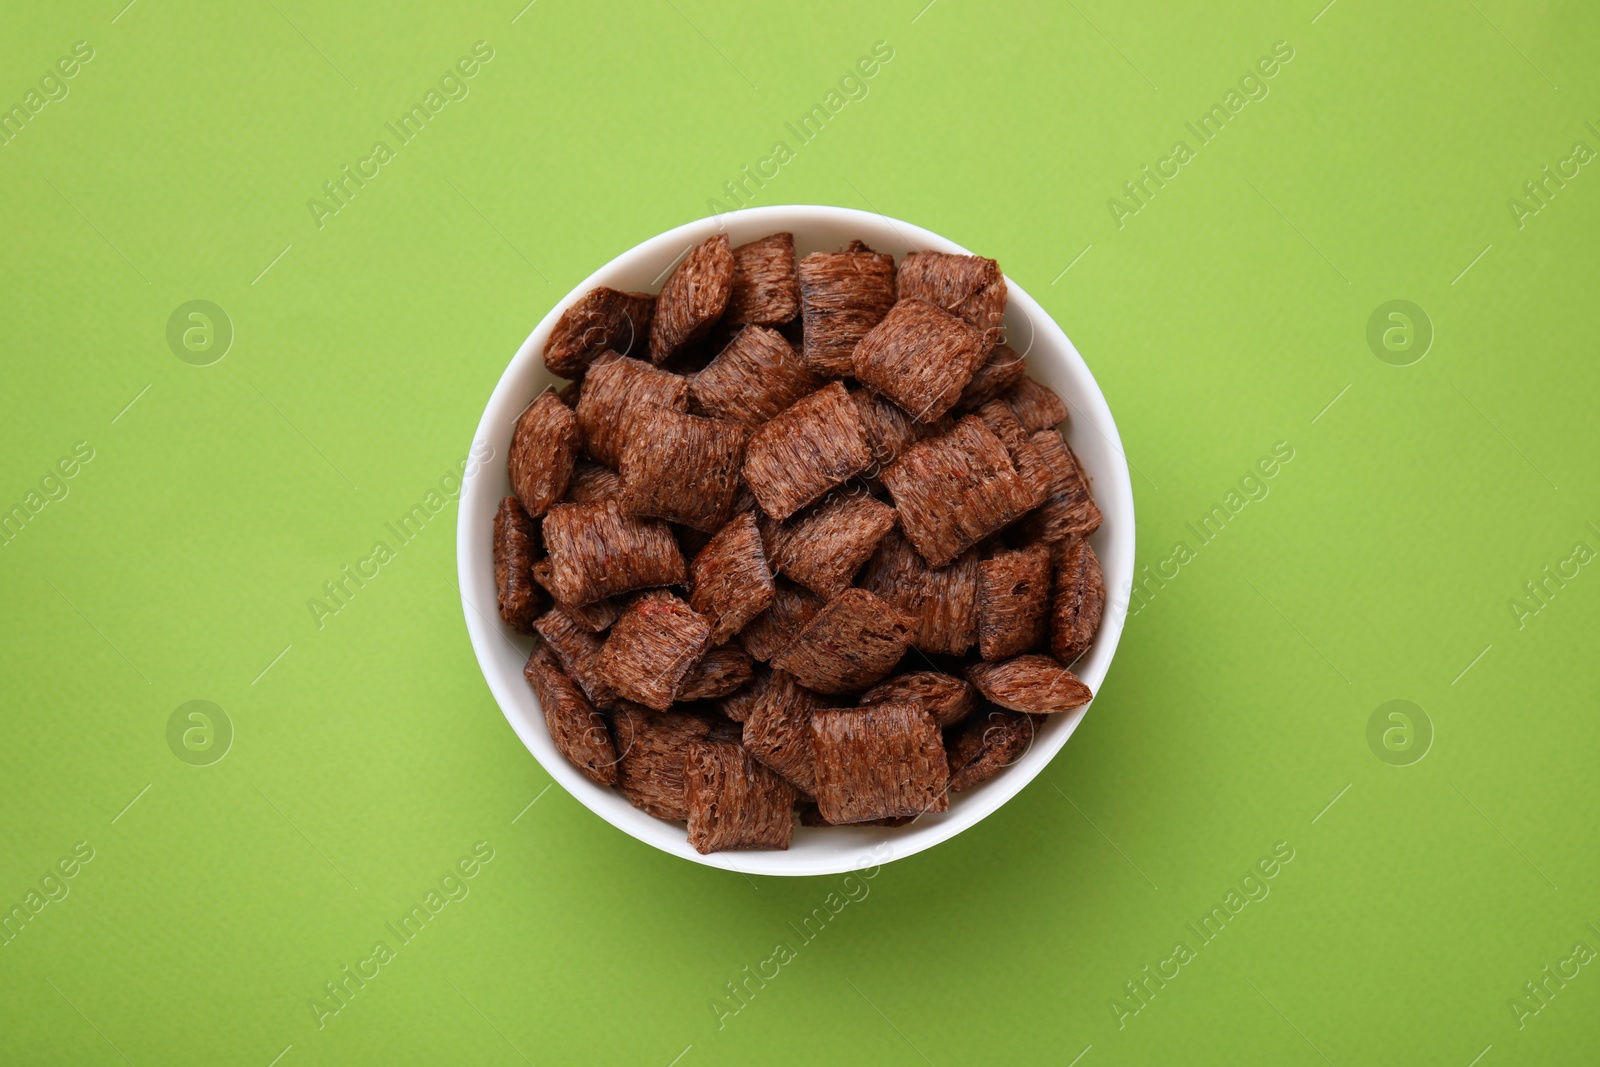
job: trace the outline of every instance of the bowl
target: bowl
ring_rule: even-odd
[[[793,232],[798,255],[836,250],[856,238],[897,258],[917,249],[966,254],[969,250],[928,230],[878,214],[830,206],[772,206],[739,210],[689,223],[646,240],[595,271],[546,314],[518,349],[491,394],[473,440],[473,462],[464,478],[458,517],[458,570],[466,627],[484,678],[511,727],[537,761],[572,797],[613,826],[656,848],[689,861],[747,874],[806,876],[835,874],[871,867],[930,848],[974,826],[1027,786],[1065,744],[1089,709],[1049,716],[1024,754],[986,783],[951,796],[948,811],[923,816],[906,826],[797,827],[791,849],[700,854],[689,845],[683,825],[661,821],[633,807],[619,792],[583,777],[554,747],[534,693],[521,672],[534,639],[514,632],[498,618],[491,551],[493,515],[510,488],[505,463],[514,422],[533,397],[556,379],[544,368],[541,350],[561,313],[590,289],[603,285],[627,291],[658,291],[668,272],[691,247],[720,232],[736,245],[779,231]],[[1104,568],[1108,605],[1094,644],[1073,669],[1098,694],[1120,639],[1134,567],[1134,509],[1128,466],[1111,411],[1090,370],[1063,330],[1008,274],[1007,340],[1028,358],[1030,375],[1057,390],[1070,409],[1065,434],[1087,472],[1105,521],[1090,540]]]

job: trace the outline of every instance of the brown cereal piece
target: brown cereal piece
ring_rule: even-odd
[[[979,334],[957,317],[923,300],[901,299],[857,345],[851,358],[855,378],[891,400],[921,423],[931,423],[945,414],[956,402],[975,371],[984,363],[987,354]]]
[[[970,684],[958,677],[935,671],[919,671],[898,675],[878,684],[861,696],[859,704],[863,706],[881,703],[915,703],[928,713],[936,725],[942,728],[950,726],[966,718],[977,707],[977,693]]]
[[[779,332],[760,326],[748,326],[739,332],[706,367],[694,376],[690,388],[691,399],[700,411],[711,416],[755,427],[774,417],[797,400],[813,392],[826,383],[812,373],[785,338]]]
[[[926,654],[964,655],[977,639],[979,560],[976,550],[968,550],[945,568],[931,568],[899,531],[891,531],[881,542],[861,576],[860,585],[901,609],[914,620],[912,645]]]
[[[680,685],[675,697],[678,702],[726,697],[749,683],[753,676],[753,660],[741,646],[729,644],[711,648],[689,671]]]
[[[610,598],[587,605],[579,606],[562,605],[568,614],[577,624],[593,633],[600,633],[609,629],[619,617],[623,607],[616,598]]]
[[[978,606],[978,641],[980,656],[985,660],[1008,659],[1039,648],[1044,642],[1049,621],[1047,617],[1051,590],[1052,552],[1047,544],[1037,543],[1015,551],[1003,551],[980,563]]]
[[[532,621],[545,607],[546,599],[533,577],[534,558],[539,553],[539,529],[514,496],[502,499],[494,519],[492,550],[499,614],[506,624],[519,633],[532,633]]]
[[[598,600],[590,605],[567,605],[558,601],[554,604],[581,629],[587,630],[591,633],[601,633],[611,629],[611,625],[622,612],[622,606],[615,600]],[[533,579],[548,592],[550,588],[550,560],[539,560],[533,567]]]
[[[975,372],[958,399],[955,410],[962,413],[973,411],[1010,390],[1025,376],[1027,368],[1025,358],[1007,344],[997,344],[985,363]]]
[[[582,385],[581,379],[569,382],[557,392],[557,397],[566,405],[575,411],[581,395]]]
[[[607,599],[580,606],[557,602],[557,606],[580,627],[594,633],[603,632],[613,624],[622,608],[615,599]],[[532,574],[535,581],[548,593],[550,589],[552,567],[547,558],[533,565]]]
[[[910,445],[933,434],[934,428],[918,423],[895,403],[864,388],[850,390],[850,398],[856,404],[866,435],[872,458],[872,469],[878,471],[888,466]]]
[[[578,421],[573,411],[565,405],[551,388],[546,388],[522,413],[515,424],[509,449],[508,470],[512,490],[531,517],[540,517],[566,493],[581,441]]]
[[[624,445],[620,468],[625,508],[636,515],[665,519],[708,533],[722,528],[733,511],[743,457],[746,429],[735,423],[703,418],[660,407],[649,407],[638,412],[638,420]]]
[[[543,353],[544,363],[551,373],[564,378],[579,378],[607,349],[623,355],[645,352],[657,299],[646,293],[628,293],[605,287],[599,287],[588,292],[562,313],[552,330]]]
[[[814,800],[802,798],[795,805],[801,826],[818,827],[833,825],[823,818]],[[869,820],[854,825],[877,825],[889,827],[903,826],[915,821],[918,816],[902,816],[904,817]]]
[[[1065,546],[1056,565],[1054,599],[1051,612],[1050,651],[1058,661],[1070,665],[1083,655],[1092,644],[1102,618],[1105,598],[1104,576],[1100,561],[1087,541],[1075,539]]]
[[[580,460],[576,464],[567,488],[566,503],[593,503],[608,500],[620,500],[622,493],[622,477],[609,467],[586,460]]]
[[[633,704],[623,704],[614,714],[614,726],[619,762],[618,788],[634,806],[657,818],[682,821],[689,817],[684,770],[690,744],[708,737],[711,725],[698,716],[675,712],[657,713]]]
[[[1015,762],[1030,748],[1038,726],[1033,716],[992,707],[983,713],[972,716],[955,739],[947,747],[947,757],[950,769],[950,792],[956,792],[968,789],[988,779]]]
[[[1053,658],[1044,655],[1028,654],[1004,661],[972,663],[966,670],[967,679],[991,702],[1014,711],[1041,714],[1073,711],[1089,703],[1094,696],[1090,688]]]
[[[602,639],[579,625],[558,605],[552,608],[533,622],[533,628],[543,640],[541,647],[549,650],[559,665],[582,689],[592,704],[606,709],[616,703],[617,694],[597,669],[597,661],[603,645]]]
[[[852,578],[873,553],[878,543],[895,525],[894,509],[864,492],[852,494],[838,493],[787,523],[770,523],[771,535],[766,539],[772,569],[828,599],[850,586]]]
[[[700,704],[691,713],[706,721],[709,727],[706,740],[723,742],[742,743],[742,725],[722,715],[714,706]]]
[[[792,782],[805,794],[812,795],[816,788],[815,765],[810,732],[810,715],[824,703],[816,694],[803,687],[788,673],[774,670],[769,682],[753,705],[743,728],[743,743],[753,756]]]
[[[857,343],[888,314],[895,301],[895,272],[893,256],[871,252],[864,249],[834,253],[813,253],[803,258],[798,265],[803,325],[803,358],[815,372],[829,376],[844,376],[852,373],[852,354]]]
[[[771,662],[773,667],[788,672],[807,688],[820,693],[839,694],[861,691],[885,677],[897,664],[909,646],[914,621],[900,609],[864,589],[850,588],[830,599]]]
[[[552,507],[542,527],[551,568],[548,587],[557,601],[583,606],[620,593],[685,582],[687,566],[669,527],[664,522],[627,515],[614,501],[592,504],[565,504]]]
[[[794,319],[800,309],[800,294],[793,234],[786,232],[779,232],[732,249],[734,268],[730,294],[723,322],[741,325],[778,325]]]
[[[918,815],[947,810],[948,765],[938,726],[915,702],[873,704],[862,708],[818,711],[811,716],[811,734],[815,757],[817,787],[814,794],[820,813],[828,823],[839,824]]]
[[[592,459],[614,469],[619,466],[626,438],[642,410],[654,405],[681,412],[688,410],[689,380],[684,377],[631,358],[605,357],[598,361],[586,379],[576,412],[585,450]]]
[[[841,383],[835,381],[797,401],[754,432],[746,448],[743,476],[764,513],[781,521],[872,463],[860,414]]]
[[[769,607],[754,618],[739,632],[739,641],[756,660],[767,662],[786,648],[795,637],[823,606],[823,601],[808,590],[782,580],[775,582],[774,597]]]
[[[543,646],[539,646],[526,662],[524,672],[539,701],[548,730],[558,751],[587,777],[601,785],[611,785],[617,782],[617,757],[614,745],[603,718],[593,707],[570,677],[560,668]]]
[[[1023,377],[1009,390],[1000,397],[1014,412],[1019,422],[1031,433],[1054,428],[1066,419],[1068,414],[1066,406],[1057,393],[1049,387],[1029,377]]]
[[[689,570],[690,605],[713,622],[712,642],[720,644],[744,629],[746,624],[771,606],[776,595],[774,579],[766,559],[754,512],[743,512],[726,524],[694,558]]]
[[[611,630],[594,666],[599,675],[623,698],[663,712],[671,707],[686,677],[705,652],[711,633],[711,623],[679,598],[663,590],[641,594],[628,605]]]
[[[984,257],[919,250],[903,257],[897,275],[897,295],[900,300],[915,299],[926,301],[961,318],[979,334],[985,352],[991,350],[1004,335],[1003,320],[1007,298],[1006,281],[995,260]]]
[[[1004,445],[1029,493],[1029,508],[1042,504],[1050,495],[1055,479],[1054,471],[1031,441],[1030,437],[1009,406],[998,400],[983,405],[976,413]]]
[[[948,433],[911,445],[881,477],[894,499],[901,527],[912,544],[935,567],[946,565],[971,546],[1015,520],[1033,506],[1033,494],[1016,469],[1002,442],[978,417],[965,416]]]
[[[1092,496],[1087,477],[1079,460],[1066,444],[1059,431],[1045,430],[1034,434],[1029,438],[1052,472],[1051,491],[1043,504],[1020,525],[1025,536],[1050,543],[1060,542],[1070,537],[1086,537],[1098,529],[1102,521],[1102,515]]]
[[[752,677],[746,684],[737,690],[714,701],[719,711],[728,719],[737,723],[742,723],[748,720],[758,702],[762,697],[772,678],[772,672],[762,664],[754,663],[752,667]]]
[[[651,325],[649,350],[651,362],[658,365],[707,332],[722,315],[730,298],[735,268],[735,262],[727,235],[717,234],[691,250],[666,281],[657,300],[655,316]]]
[[[793,785],[758,762],[738,743],[698,741],[689,745],[685,766],[688,832],[689,843],[702,854],[735,849],[788,849],[793,836],[796,793]]]

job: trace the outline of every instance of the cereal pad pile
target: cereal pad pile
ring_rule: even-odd
[[[697,851],[788,848],[796,825],[899,824],[948,807],[948,794],[986,781],[1026,751],[1041,716],[1082,708],[1093,695],[1069,668],[1092,644],[1105,602],[1101,565],[1086,539],[1102,522],[1083,469],[1057,428],[1068,412],[1055,392],[1027,377],[1024,359],[1002,341],[1007,282],[992,259],[915,251],[899,263],[859,242],[797,260],[792,234],[778,233],[736,248],[721,234],[691,249],[656,296],[596,288],[563,312],[543,352],[548,369],[572,384],[537,396],[518,418],[508,455],[511,490],[495,516],[493,549],[500,615],[512,629],[539,637],[525,667],[556,747],[584,774],[662,820],[683,821]]]

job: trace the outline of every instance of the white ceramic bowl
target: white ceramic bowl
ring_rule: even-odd
[[[486,681],[512,728],[547,772],[581,803],[619,829],[666,852],[702,864],[747,873],[778,875],[827,875],[863,868],[927,849],[976,824],[1026,786],[1064,745],[1088,709],[1051,716],[1025,755],[984,784],[951,796],[949,809],[901,827],[797,827],[790,850],[699,854],[687,843],[684,826],[658,820],[633,807],[620,793],[587,780],[554,748],[537,701],[521,671],[533,640],[511,630],[498,619],[491,553],[493,516],[500,500],[510,492],[505,462],[514,421],[533,397],[553,380],[540,357],[548,335],[563,310],[595,286],[656,293],[667,272],[691,246],[724,231],[735,246],[774,232],[793,232],[798,255],[836,250],[855,238],[898,258],[915,249],[963,253],[969,250],[922,228],[869,212],[828,206],[774,206],[741,210],[685,224],[641,243],[600,268],[547,313],[517,351],[493,391],[475,434],[474,456],[488,446],[493,455],[469,468],[461,495],[458,524],[458,570],[468,632]],[[1028,358],[1030,375],[1055,389],[1070,406],[1066,437],[1090,476],[1105,522],[1090,540],[1103,565],[1109,602],[1094,645],[1074,670],[1097,693],[1105,678],[1122,630],[1134,565],[1134,508],[1128,467],[1112,414],[1088,367],[1064,332],[1016,282],[1008,276],[1007,339]]]

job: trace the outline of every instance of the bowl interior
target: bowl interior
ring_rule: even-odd
[[[519,413],[547,385],[558,382],[544,367],[541,354],[550,330],[564,309],[594,286],[654,292],[690,247],[721,231],[736,245],[785,229],[793,233],[798,255],[838,249],[854,238],[899,258],[914,250],[969,251],[924,229],[872,213],[836,207],[788,206],[746,209],[689,223],[653,238],[615,258],[583,282],[547,314],[520,347],[493,392],[476,432],[473,455],[485,458],[468,469],[461,496],[458,524],[458,569],[467,627],[478,661],[496,701],[526,747],[563,788],[612,825],[664,851],[703,864],[748,873],[818,876],[862,868],[924,850],[978,822],[1025,786],[1062,747],[1088,709],[1050,717],[1023,755],[993,779],[952,797],[948,811],[924,816],[904,827],[797,827],[791,850],[700,854],[688,845],[683,825],[660,821],[634,808],[622,795],[583,778],[555,749],[522,668],[533,642],[505,626],[498,617],[491,553],[493,515],[510,488],[505,464],[512,428]],[[1073,669],[1098,693],[1120,638],[1133,571],[1134,515],[1128,467],[1112,415],[1093,377],[1069,339],[1039,305],[1008,277],[1007,341],[1028,359],[1030,375],[1055,389],[1070,407],[1064,433],[1089,475],[1105,522],[1090,540],[1103,565],[1109,602],[1095,644]]]

